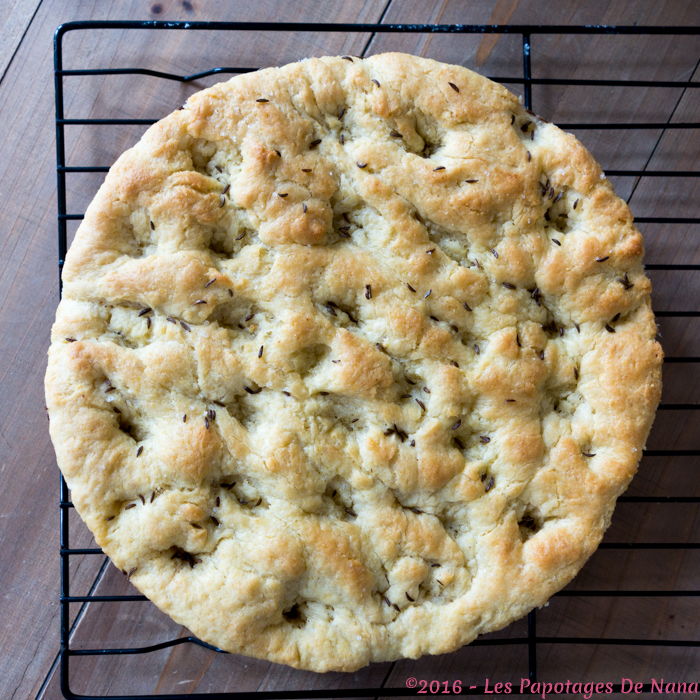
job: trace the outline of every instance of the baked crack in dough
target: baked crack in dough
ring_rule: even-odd
[[[117,160],[88,210],[65,262],[63,295],[52,334],[46,385],[52,439],[75,506],[105,552],[157,606],[205,640],[223,649],[315,671],[352,671],[372,662],[449,652],[528,613],[569,582],[601,541],[615,503],[636,470],[660,396],[662,355],[642,264],[643,239],[597,163],[575,138],[529,112],[505,88],[465,69],[398,53],[361,60],[353,57],[320,58],[240,76],[194,95]]]

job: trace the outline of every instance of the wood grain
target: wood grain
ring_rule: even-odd
[[[5,235],[0,238],[0,511],[4,519],[0,579],[6,611],[0,623],[0,698],[61,698],[54,663],[58,649],[58,473],[46,429],[42,381],[49,330],[57,302],[55,169],[53,113],[52,34],[58,23],[75,19],[129,18],[363,22],[378,21],[388,0],[306,0],[298,3],[180,0],[87,3],[76,0],[16,1],[5,23],[39,6],[0,84],[0,151],[0,213]],[[528,672],[526,646],[468,647],[450,655],[372,666],[356,674],[312,674],[188,645],[141,656],[73,659],[71,685],[75,692],[123,694],[327,689],[330,698],[338,688],[403,687],[408,676],[445,680],[518,682]],[[280,64],[311,55],[402,50],[474,68],[492,77],[522,74],[521,37],[502,36],[497,41],[474,35],[420,35],[264,34],[244,36],[207,33],[129,31],[69,33],[65,43],[65,68],[139,66],[187,74],[216,65],[262,66]],[[700,6],[690,3],[613,0],[594,3],[545,0],[393,1],[383,22],[484,23],[494,21],[535,24],[700,24]],[[537,77],[698,79],[698,38],[534,36],[532,69]],[[695,598],[604,598],[560,596],[537,614],[540,635],[700,639],[700,615]],[[556,122],[700,121],[700,93],[691,89],[547,87],[534,89],[535,110]],[[646,682],[653,676],[688,680],[700,665],[698,649],[583,645],[543,645],[539,650],[540,678],[620,682],[622,675]],[[216,78],[188,85],[145,78],[102,76],[65,79],[66,117],[159,118]],[[700,587],[700,551],[598,551],[570,587],[577,590],[686,590]],[[698,170],[700,138],[696,131],[581,131],[577,134],[607,169]],[[148,602],[116,604],[93,603],[84,608],[71,638],[75,647],[146,645],[187,634]],[[697,506],[620,503],[606,542],[700,541]],[[638,216],[698,216],[698,186],[692,178],[657,179],[618,178],[614,183]],[[66,127],[66,150],[68,165],[109,165],[144,132],[145,127]],[[696,458],[645,457],[629,493],[636,495],[700,495]],[[700,262],[700,226],[641,225],[652,262]],[[698,309],[700,277],[697,272],[652,272],[655,309]],[[699,448],[696,413],[661,412],[649,441],[649,449]],[[700,319],[661,319],[662,342],[668,356],[700,355]],[[700,398],[699,365],[666,365],[664,402],[697,402]],[[102,180],[100,173],[67,176],[68,211],[82,213]],[[101,569],[103,556],[72,557],[72,593],[87,594]],[[96,594],[136,592],[110,564],[96,582]],[[71,518],[72,545],[89,546],[91,537],[78,518]],[[523,637],[527,631],[522,620],[491,637]],[[72,605],[74,620],[83,606]]]
[[[3,39],[0,43],[0,83],[4,76],[13,56],[34,16],[42,0],[7,0],[0,9],[0,35]]]
[[[520,0],[498,0],[487,23],[491,25],[504,25],[508,23]],[[479,46],[474,57],[474,62],[477,67],[481,68],[497,44],[501,34],[494,33],[484,35],[479,42]]]

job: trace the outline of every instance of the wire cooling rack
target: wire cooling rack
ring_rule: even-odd
[[[63,40],[67,33],[104,29],[147,31],[306,32],[368,33],[372,36],[387,33],[454,34],[510,34],[522,37],[523,72],[521,76],[491,78],[499,82],[523,86],[525,108],[534,109],[532,87],[538,85],[569,86],[609,86],[696,89],[700,83],[656,80],[600,80],[533,77],[531,62],[532,39],[537,35],[699,35],[699,27],[471,25],[309,24],[282,23],[123,21],[83,21],[64,24],[56,29],[54,44],[56,127],[59,276],[62,269],[67,247],[67,221],[83,219],[83,214],[68,212],[66,200],[66,176],[75,173],[106,173],[110,168],[65,164],[65,129],[74,125],[151,125],[156,119],[64,119],[64,80],[75,76],[144,75],[170,81],[189,82],[216,74],[231,75],[257,70],[250,67],[217,67],[190,75],[180,75],[143,68],[63,69]],[[93,590],[86,596],[70,595],[70,557],[103,554],[98,548],[75,549],[70,547],[69,532],[72,505],[66,483],[61,476],[60,493],[60,627],[60,661],[61,689],[65,698],[88,700],[107,697],[122,700],[153,698],[168,700],[183,697],[178,694],[101,696],[77,694],[70,689],[69,678],[70,660],[77,657],[146,654],[181,644],[194,644],[221,651],[193,637],[183,637],[140,648],[71,648],[70,604],[134,602],[147,600],[141,595],[94,595]],[[624,639],[538,636],[537,631],[537,614],[534,610],[527,617],[527,635],[513,638],[476,640],[471,646],[514,644],[527,645],[528,665],[523,671],[533,683],[537,681],[537,660],[538,644],[580,644],[678,647],[700,647],[700,641],[641,638]],[[398,696],[417,695],[420,688],[383,687],[391,672],[390,668],[381,687],[340,689],[193,694],[189,696],[213,700],[259,698],[298,698]],[[597,129],[601,130],[700,129],[698,122],[636,122],[632,123],[576,123],[558,124],[565,130]],[[699,597],[700,590],[603,590],[564,590],[557,596],[608,597]],[[603,542],[599,549],[644,550],[700,550],[700,542],[620,543]],[[618,501],[636,503],[699,504],[700,496],[623,496]],[[700,176],[696,171],[657,171],[643,170],[607,170],[606,175],[663,178]],[[700,218],[690,217],[636,217],[636,223],[675,224],[699,224]],[[655,457],[698,457],[700,450],[661,449],[644,451],[644,455]],[[652,264],[646,264],[646,270],[700,270],[697,264]],[[700,317],[700,311],[655,310],[656,317]],[[694,411],[700,406],[691,403],[661,403],[660,410]],[[665,363],[699,363],[700,357],[667,357]],[[463,687],[461,694],[484,694],[485,686]],[[643,684],[642,693],[653,692],[652,684]],[[619,693],[622,685],[613,683],[613,692]],[[512,695],[520,695],[519,689],[514,686]]]

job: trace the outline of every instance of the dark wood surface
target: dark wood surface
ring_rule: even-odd
[[[3,39],[0,43],[0,78],[3,76],[32,20],[41,0],[8,0],[0,11],[0,35]]]
[[[0,590],[3,604],[0,628],[0,698],[61,698],[57,668],[59,621],[58,590],[58,473],[46,426],[42,384],[49,333],[58,298],[52,33],[61,22],[77,19],[174,19],[361,22],[386,22],[700,25],[700,4],[683,2],[511,0],[301,0],[291,2],[225,0],[90,2],[75,0],[16,0],[0,8],[0,153],[0,448]],[[355,674],[312,674],[186,644],[143,656],[72,659],[70,681],[73,692],[108,695],[259,690],[328,690],[383,686],[402,688],[408,677],[476,683],[519,682],[527,673],[527,648],[521,645],[468,647],[449,655],[372,666]],[[520,36],[284,34],[245,35],[111,30],[70,33],[65,40],[65,68],[144,66],[184,74],[218,65],[269,66],[313,55],[401,50],[467,66],[490,76],[521,76],[522,58]],[[538,77],[699,80],[700,40],[696,37],[554,36],[533,37],[533,72]],[[557,597],[538,613],[538,633],[545,636],[700,640],[700,606],[694,597]],[[692,648],[585,644],[543,644],[538,647],[538,676],[547,681],[619,682],[623,676],[648,683],[651,678],[700,682],[700,650]],[[599,87],[571,88],[548,86],[534,89],[534,110],[554,122],[700,122],[700,97],[697,90]],[[568,588],[574,590],[700,590],[700,550],[625,550],[600,549]],[[76,77],[65,80],[65,116],[158,118],[215,78],[187,85],[148,78]],[[700,136],[689,130],[582,130],[577,133],[606,169],[700,170]],[[143,646],[188,634],[147,602],[71,605],[72,645],[76,648]],[[620,503],[605,542],[700,542],[698,506]],[[614,178],[614,183],[637,216],[699,216],[700,193],[693,178]],[[109,165],[140,136],[146,127],[74,126],[65,129],[68,165]],[[697,457],[645,457],[628,495],[700,495]],[[700,263],[700,226],[642,224],[650,263]],[[72,557],[71,591],[74,595],[136,592],[103,556]],[[652,271],[655,310],[700,309],[700,273],[689,271]],[[699,419],[694,412],[664,411],[659,414],[648,444],[649,449],[698,449]],[[700,319],[670,318],[659,320],[665,352],[669,357],[700,356]],[[700,398],[700,365],[667,364],[663,402],[695,402]],[[82,213],[103,179],[98,173],[67,176],[68,212]],[[92,539],[77,517],[71,517],[71,546],[89,547]],[[524,620],[491,637],[522,637],[527,633]]]

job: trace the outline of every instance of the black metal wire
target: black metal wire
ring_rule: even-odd
[[[237,22],[83,21],[64,24],[56,29],[54,40],[58,225],[59,289],[63,289],[60,278],[67,248],[67,221],[83,220],[83,214],[66,212],[66,175],[74,173],[107,173],[107,166],[67,166],[65,154],[65,127],[77,125],[152,125],[157,119],[67,119],[64,115],[63,80],[74,76],[141,75],[185,83],[218,74],[240,74],[257,70],[249,67],[219,67],[185,76],[145,68],[63,69],[63,39],[67,32],[101,29],[301,32],[388,33],[520,34],[523,42],[523,77],[493,77],[497,82],[523,85],[525,108],[532,109],[532,85],[587,86],[619,86],[631,88],[697,88],[700,84],[688,81],[548,79],[532,77],[531,58],[532,36],[547,34],[620,35],[699,35],[700,28],[689,27],[471,25],[312,24]],[[96,700],[98,696],[75,694],[69,686],[69,662],[72,657],[144,654],[186,643],[199,645],[216,651],[220,650],[193,637],[184,637],[145,647],[81,649],[70,649],[70,604],[142,602],[148,599],[141,595],[102,596],[98,595],[74,596],[70,594],[69,556],[103,555],[98,548],[71,548],[69,534],[70,513],[73,507],[65,480],[60,478],[60,622],[61,626],[60,659],[61,688],[64,697],[76,700]],[[700,642],[680,640],[545,637],[537,635],[536,610],[528,614],[526,637],[505,639],[477,639],[471,644],[478,646],[528,645],[528,677],[533,684],[537,678],[537,646],[543,644],[659,646],[670,647],[699,647]],[[384,687],[388,674],[379,688],[195,694],[188,697],[212,700],[295,698],[401,696],[418,694],[418,689]],[[555,594],[562,597],[700,597],[699,590],[582,590],[570,589]],[[573,123],[559,125],[568,130],[637,130],[698,129],[700,123]],[[700,543],[679,542],[641,543],[615,543],[603,542],[599,549],[662,550],[700,550]],[[608,176],[665,178],[672,177],[694,178],[700,176],[696,171],[608,170]],[[622,496],[619,502],[667,504],[699,504],[700,497],[676,496]],[[700,217],[637,217],[637,224],[698,224]],[[700,456],[700,450],[661,449],[643,451],[646,457]],[[646,264],[646,270],[700,270],[699,264]],[[700,311],[661,310],[656,312],[657,317],[700,318]],[[136,700],[146,698],[175,700],[182,695],[112,695],[113,700]],[[697,404],[661,404],[660,410],[699,410]],[[665,363],[699,363],[700,357],[670,357]],[[462,694],[484,694],[485,685],[463,686]],[[652,685],[644,684],[642,693],[652,693]],[[514,688],[512,695],[529,694]],[[621,692],[621,686],[614,683],[613,692]]]

